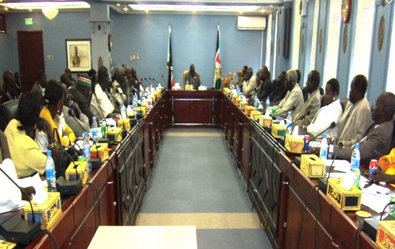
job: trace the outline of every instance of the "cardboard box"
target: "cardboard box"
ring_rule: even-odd
[[[241,100],[240,102],[239,100],[239,105],[238,106],[241,110],[245,110],[245,109],[248,104],[246,100]]]
[[[118,119],[117,126],[127,131],[130,131],[131,129],[131,124],[130,119],[120,119],[119,121]]]
[[[271,128],[272,121],[272,117],[270,116],[260,115],[259,118],[259,124],[265,128]]]
[[[302,153],[302,152],[304,145],[304,136],[298,136],[290,135],[286,135],[285,140],[285,147],[289,152],[294,153]]]
[[[60,192],[48,192],[48,197],[46,201],[40,204],[35,203],[34,201],[32,202],[33,208],[33,213],[29,203],[25,205],[24,210],[24,215],[25,219],[31,222],[33,221],[33,214],[34,212],[35,222],[41,222],[41,228],[48,230],[52,228],[55,223],[60,217],[62,213],[61,206]]]
[[[109,127],[107,131],[107,137],[111,143],[112,142],[114,141],[116,142],[120,142],[122,139],[122,129],[119,127]]]
[[[255,111],[255,110],[251,112],[250,117],[252,120],[258,121],[261,114],[261,112],[257,111]]]
[[[350,189],[345,189],[341,186],[341,182],[344,180],[341,178],[332,178],[328,179],[328,184],[326,196],[338,207],[343,210],[348,211],[353,211],[360,210],[361,202],[361,194],[362,194],[361,190],[354,186]]]
[[[379,221],[379,226],[377,232],[376,243],[378,247],[378,248],[383,249],[395,248],[395,220],[388,220],[384,221]]]
[[[250,117],[251,113],[251,112],[255,110],[255,107],[248,105],[247,104],[244,108],[244,111],[247,116]]]
[[[302,155],[301,156],[301,161],[300,168],[303,174],[310,178],[323,178],[325,175],[325,162],[320,158],[313,154],[304,154]]]
[[[87,166],[87,162],[85,161],[73,161],[75,162],[71,162],[66,170],[65,176],[66,180],[76,180],[77,178],[77,174],[78,172],[78,177],[82,180],[82,184],[85,184],[87,181],[88,177]]]
[[[100,158],[102,162],[103,161],[109,158],[109,152],[108,143],[99,143],[95,144],[97,145],[93,144],[90,149],[91,153],[91,158]]]
[[[271,132],[272,136],[278,139],[284,139],[286,131],[286,126],[282,124],[272,122],[272,128]]]

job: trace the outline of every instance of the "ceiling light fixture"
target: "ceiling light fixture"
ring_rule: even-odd
[[[70,2],[28,2],[8,3],[1,3],[0,5],[11,9],[18,10],[30,10],[28,9],[36,10],[40,10],[47,7],[52,6],[50,7],[55,7],[58,9],[87,9],[91,7],[88,3],[79,1],[73,2],[74,1]]]
[[[42,8],[42,13],[50,20],[54,19],[57,15],[59,11],[58,10],[56,7],[51,7],[53,6],[49,7]]]
[[[151,11],[184,11],[207,12],[239,12],[241,11],[246,12],[250,12],[257,11],[262,6],[250,5],[212,5],[190,4],[128,4],[133,10],[140,11],[148,10]]]

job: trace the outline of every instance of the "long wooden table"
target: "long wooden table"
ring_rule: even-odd
[[[356,248],[357,242],[361,248],[376,248],[375,244],[365,233],[358,230],[359,224],[353,213],[345,212],[334,206],[316,186],[316,182],[306,178],[292,161],[292,156],[287,154],[279,143],[265,130],[256,123],[252,121],[220,91],[165,91],[149,113],[127,136],[118,146],[108,162],[104,163],[101,168],[91,174],[90,184],[83,187],[80,193],[67,199],[62,205],[63,215],[51,230],[62,248],[87,248],[97,228],[101,225],[133,225],[144,195],[145,189],[149,187],[151,172],[158,157],[162,135],[168,127],[206,127],[219,128],[224,131],[224,138],[241,172],[251,200],[274,248]],[[51,239],[46,234],[30,244],[27,248],[54,248]]]

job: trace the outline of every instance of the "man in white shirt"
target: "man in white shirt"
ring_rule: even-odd
[[[339,83],[337,79],[331,78],[327,83],[325,88],[324,101],[326,105],[321,108],[316,114],[313,119],[310,125],[307,126],[307,131],[314,136],[316,136],[322,132],[330,126],[333,121],[336,124],[338,124],[342,115],[343,111],[340,101],[338,98],[339,92]],[[337,134],[338,129],[336,125],[335,127],[327,131],[328,137],[334,138]]]
[[[288,91],[286,95],[282,101],[276,106],[273,106],[272,109],[276,107],[276,115],[282,116],[286,116],[288,111],[293,111],[292,116],[293,119],[295,119],[295,115],[300,111],[303,105],[304,101],[302,91],[298,83],[297,82],[297,74],[295,70],[291,69],[287,71],[286,76],[286,80],[285,84]]]
[[[98,84],[96,84],[94,89],[92,89],[92,95],[90,107],[97,120],[101,120],[107,117],[107,115],[113,112],[115,108],[104,91],[103,90],[106,86],[107,83],[108,85],[109,77],[108,71],[105,66],[101,66],[98,70]],[[77,82],[78,84],[78,80],[77,78]]]

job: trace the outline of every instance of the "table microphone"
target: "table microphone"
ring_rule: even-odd
[[[29,197],[25,191],[0,167],[0,171],[18,188],[28,201],[30,205],[32,217],[32,223],[22,219],[19,214],[16,215],[12,213],[12,217],[0,216],[0,234],[8,241],[13,242],[19,244],[28,244],[40,233],[41,229],[41,225],[39,222],[35,223],[35,215],[33,210],[33,206]]]
[[[327,191],[327,187],[328,181],[330,179],[330,175],[332,171],[334,162],[336,160],[337,156],[338,153],[343,146],[343,144],[344,143],[340,142],[333,158],[331,163],[329,167],[328,174],[329,175],[325,178],[323,178],[319,179],[318,185],[320,190],[324,193],[328,192]]]
[[[165,82],[164,76],[162,74],[161,76],[163,81],[164,87],[166,85]]]
[[[310,110],[307,110],[305,114],[303,115],[302,115],[292,122],[286,126],[286,130],[297,121],[298,121],[304,118],[305,116],[310,114]]]

